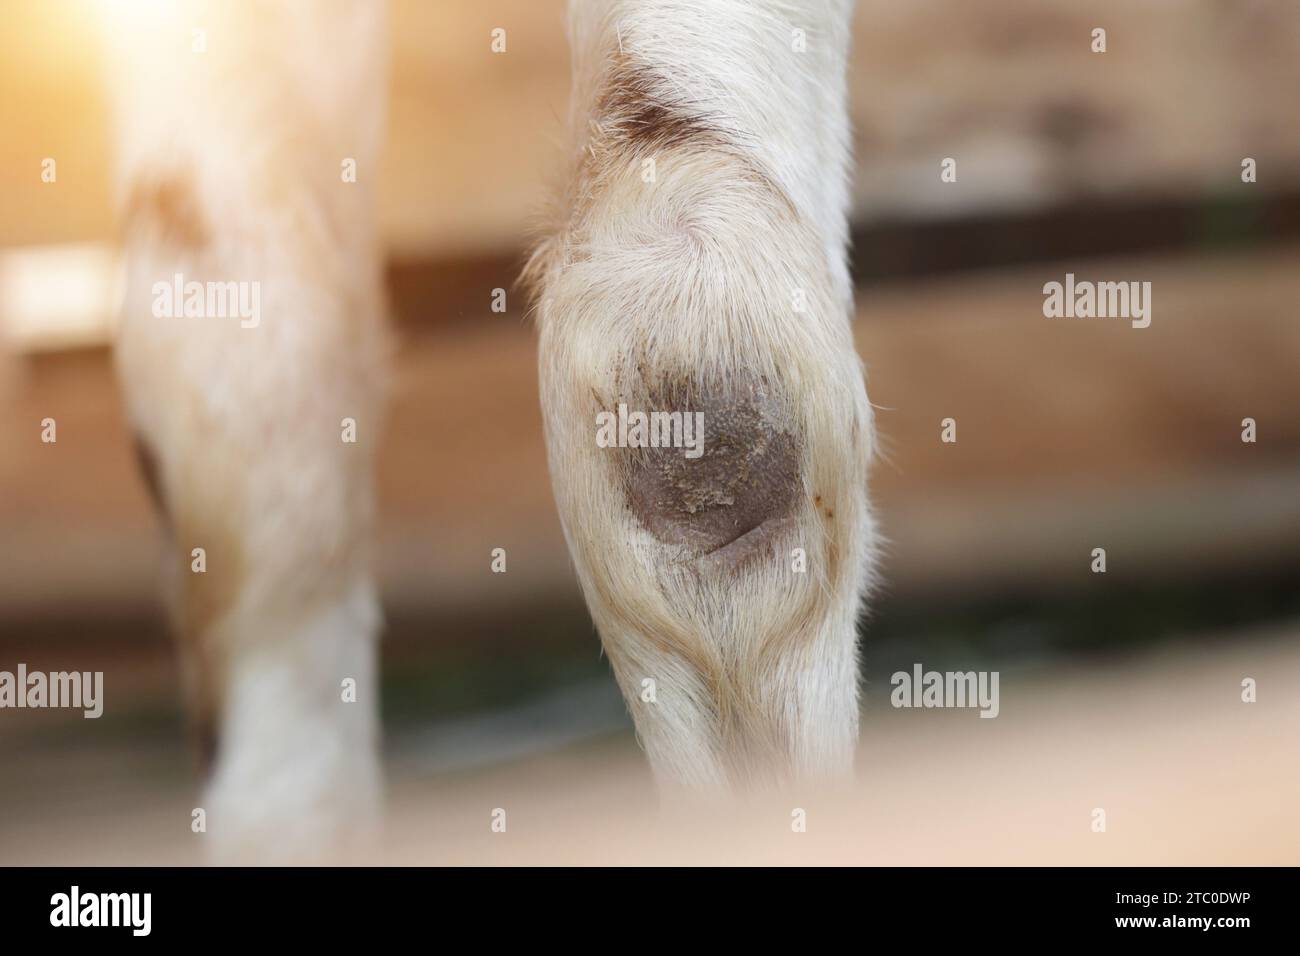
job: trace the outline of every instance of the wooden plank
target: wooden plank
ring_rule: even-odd
[[[1292,559],[1300,545],[1300,491],[1296,471],[1300,440],[1300,330],[1292,304],[1300,299],[1300,246],[1249,255],[1084,261],[945,280],[885,285],[860,294],[858,337],[877,411],[883,457],[873,476],[874,495],[891,544],[884,571],[896,591],[919,591],[998,580],[1032,588],[1078,571],[1078,552],[1102,530],[1141,567],[1172,567],[1193,553],[1212,567]],[[534,334],[518,309],[440,331],[404,335],[379,469],[381,570],[386,593],[398,604],[528,601],[565,594],[577,599],[550,493],[538,406]],[[106,353],[90,352],[17,363],[3,391],[0,521],[7,547],[0,551],[0,607],[11,612],[76,602],[147,603],[157,586],[155,524],[134,463]],[[1088,276],[1153,282],[1152,327],[1134,330],[1125,320],[1044,319],[1041,286],[1069,268]],[[500,545],[511,554],[508,575],[487,574],[489,551]],[[60,422],[57,446],[39,443],[39,421],[49,414]],[[1240,420],[1249,415],[1259,422],[1259,443],[1240,442]],[[958,443],[940,443],[940,420],[957,418]]]

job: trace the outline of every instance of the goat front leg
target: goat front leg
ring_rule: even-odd
[[[380,803],[376,655],[379,609],[368,563],[372,453],[378,437],[383,341],[379,269],[371,207],[383,108],[385,24],[381,6],[363,2],[326,5],[248,1],[109,7],[119,179],[127,258],[126,292],[116,357],[130,418],[170,526],[173,616],[190,703],[209,768],[203,799],[209,844],[215,859],[296,860],[331,855],[374,828]]]
[[[555,496],[584,594],[656,775],[669,789],[733,789],[851,774],[858,722],[856,623],[875,538],[865,488],[874,427],[850,327],[851,293],[846,264],[848,137],[845,92],[849,2],[681,3],[665,0],[574,0],[569,15],[575,67],[575,160],[561,221],[529,262],[538,295],[541,394]],[[702,450],[689,432],[702,420]]]

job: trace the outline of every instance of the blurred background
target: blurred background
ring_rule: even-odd
[[[1300,186],[1300,14],[1292,0],[1076,3],[1065,0],[858,0],[850,81],[855,138],[853,269],[858,281],[856,333],[882,442],[872,490],[887,543],[882,585],[863,628],[864,717],[859,786],[835,803],[836,823],[791,840],[788,810],[756,815],[769,843],[646,831],[627,822],[653,812],[654,790],[575,582],[551,500],[536,393],[535,336],[516,278],[535,218],[559,172],[569,73],[561,0],[393,0],[390,133],[379,183],[393,321],[401,344],[379,475],[378,559],[386,613],[383,710],[394,825],[376,857],[403,862],[668,861],[951,863],[1300,863]],[[133,459],[109,355],[117,267],[108,122],[92,0],[0,1],[0,670],[104,670],[107,708],[98,722],[71,711],[0,711],[0,862],[187,862],[201,858],[188,826],[198,787],[160,597],[161,528]],[[919,662],[928,669],[1001,671],[1001,716],[889,708],[889,675]],[[1139,331],[1123,320],[1045,320],[1042,285],[1069,272],[1082,279],[1151,281],[1154,321]],[[511,810],[509,837],[488,833],[493,807]],[[508,53],[489,52],[492,28],[508,29]],[[505,315],[488,310],[495,287],[510,290]],[[491,549],[507,549],[508,573],[490,573]],[[39,441],[44,417],[58,420],[58,444]],[[945,417],[957,419],[957,443],[939,441]],[[957,159],[957,182],[939,182],[945,157]],[[1095,547],[1107,549],[1106,574],[1090,572]],[[1093,28],[1107,30],[1107,52],[1091,53]],[[1107,809],[1107,833],[1090,831],[1095,807]],[[57,183],[41,181],[44,158],[57,160]],[[1244,158],[1256,160],[1259,181],[1242,183]],[[1240,699],[1246,677],[1258,681],[1257,703]],[[1257,421],[1257,442],[1240,440],[1245,417]]]

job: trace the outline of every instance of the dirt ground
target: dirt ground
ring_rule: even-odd
[[[856,784],[838,793],[786,793],[739,807],[661,805],[630,733],[616,732],[480,769],[424,773],[418,738],[389,743],[390,809],[385,838],[351,862],[405,864],[944,864],[1295,865],[1300,862],[1300,760],[1300,652],[1295,627],[1210,635],[1195,653],[1168,650],[1117,659],[1095,667],[1002,673],[1000,716],[981,720],[975,711],[896,711],[874,697],[865,716]],[[7,864],[183,864],[203,861],[205,837],[188,832],[195,787],[187,775],[159,768],[183,760],[184,748],[175,739],[163,745],[24,749],[21,761],[29,799],[0,815],[0,860]],[[1253,676],[1259,682],[1257,703],[1241,702],[1241,680]],[[792,832],[794,809],[805,810],[806,832]],[[505,810],[506,832],[490,829],[496,809]],[[1105,832],[1093,832],[1096,809],[1105,810]]]

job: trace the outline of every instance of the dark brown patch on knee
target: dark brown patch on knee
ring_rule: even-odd
[[[630,449],[626,476],[628,501],[633,514],[656,537],[666,543],[683,546],[703,557],[730,564],[757,553],[770,553],[772,543],[793,527],[800,486],[800,444],[781,417],[779,404],[759,387],[722,394],[709,394],[661,410],[703,413],[703,455],[689,459],[681,447]]]
[[[124,223],[129,233],[153,233],[165,245],[194,249],[206,246],[210,240],[210,229],[193,182],[185,173],[173,172],[166,175],[137,180],[130,189],[123,210]]]

